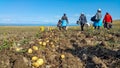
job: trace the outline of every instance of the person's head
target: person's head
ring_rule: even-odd
[[[83,13],[82,11],[81,16],[85,14]]]
[[[58,20],[61,21],[61,19]]]
[[[110,13],[106,12],[106,16],[107,15]]]
[[[65,16],[66,16],[65,12],[64,15]]]
[[[101,11],[100,7],[97,11],[97,12],[101,12]]]

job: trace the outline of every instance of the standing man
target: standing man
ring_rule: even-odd
[[[69,24],[68,19],[65,13],[64,14],[61,19],[62,21],[61,25],[64,30],[66,30],[66,29],[68,22]]]
[[[81,13],[80,18],[79,16],[79,21],[76,22],[80,23],[81,27],[81,31],[84,31],[84,27],[87,22],[86,15],[85,17],[84,13]]]
[[[112,19],[111,15],[107,12],[106,11],[106,15],[105,15],[103,20],[104,26],[104,28],[110,29],[112,26]]]

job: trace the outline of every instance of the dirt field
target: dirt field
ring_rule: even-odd
[[[52,28],[48,30],[48,26],[47,28],[46,26],[44,30],[43,27],[39,27],[17,26],[0,26],[0,68],[120,68],[120,21],[114,21],[113,24],[113,28],[109,30],[103,28],[103,27],[99,30],[95,30],[91,27],[86,28],[85,31],[81,32],[79,26],[75,27],[69,27],[67,31],[60,31],[55,27],[50,27]],[[40,61],[37,60],[41,59],[40,60]]]

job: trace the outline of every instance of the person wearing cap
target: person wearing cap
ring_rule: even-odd
[[[86,15],[85,17],[84,13],[81,13],[80,18],[79,16],[79,21],[76,21],[78,22],[76,23],[81,25],[81,31],[84,31],[84,26],[87,22]]]
[[[65,13],[64,14],[61,19],[62,23],[61,21],[61,25],[64,30],[66,30],[66,29],[68,22],[69,24],[68,19]]]
[[[102,25],[102,18],[101,9],[98,9],[96,15],[95,16],[95,20],[93,24],[95,30],[97,27],[97,29],[101,29],[100,28]]]
[[[106,11],[106,15],[105,15],[103,20],[104,26],[104,28],[110,29],[112,25],[111,22],[112,24],[112,19],[111,15],[107,12]]]

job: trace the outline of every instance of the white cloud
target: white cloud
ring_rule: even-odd
[[[72,16],[77,17],[81,16],[79,15],[81,14],[75,14]]]
[[[11,23],[12,21],[12,19],[10,18],[0,18],[0,23]]]
[[[1,20],[5,22],[10,22],[12,20],[8,18],[4,19]]]
[[[92,17],[94,15],[92,14],[86,14],[87,17]]]
[[[53,17],[56,19],[60,19],[62,17],[59,15]]]
[[[0,21],[3,21],[7,22],[11,21],[11,17],[9,16],[0,16]]]

